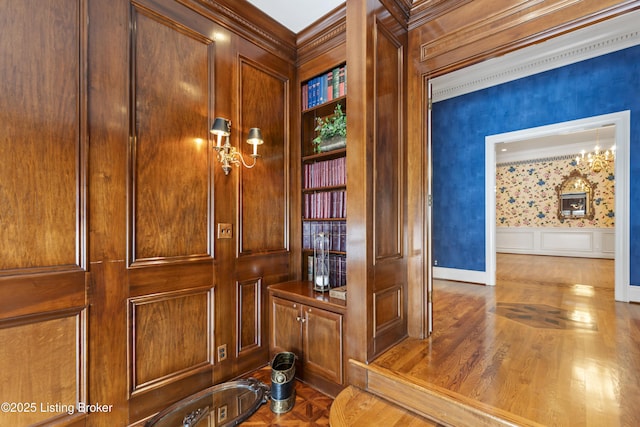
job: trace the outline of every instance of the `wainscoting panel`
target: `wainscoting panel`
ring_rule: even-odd
[[[78,403],[86,403],[86,360],[85,337],[86,331],[85,310],[79,309],[61,311],[0,322],[0,380],[3,402],[11,402],[22,406],[16,407],[14,412],[5,408],[0,413],[0,426],[19,426],[78,417],[76,408]]]
[[[288,100],[289,84],[287,78],[270,71],[263,66],[245,58],[239,59],[241,94],[241,116],[239,126],[232,131],[237,132],[236,139],[240,150],[246,157],[247,162],[251,162],[250,147],[246,142],[249,129],[253,127],[261,128],[264,142],[258,149],[261,156],[253,169],[234,169],[233,173],[239,173],[241,177],[240,181],[239,255],[245,255],[288,250],[287,231],[288,226],[287,213],[289,178],[288,168],[289,136],[287,128],[288,122],[285,118],[289,113]]]
[[[215,54],[214,43],[197,32],[143,9],[134,8],[132,14],[132,49],[131,80],[132,112],[130,186],[130,263],[135,264],[212,258],[213,252],[210,232],[212,189],[210,165],[213,161],[208,132],[211,105],[214,98],[212,84]]]
[[[402,245],[403,205],[402,200],[404,179],[402,114],[403,84],[403,45],[383,23],[378,22],[377,29],[376,58],[376,117],[375,122],[376,130],[375,147],[373,151],[374,181],[373,197],[374,201],[374,246],[376,260],[388,258],[400,258],[402,254]]]
[[[237,283],[237,353],[239,356],[250,351],[260,348],[262,343],[262,280],[260,279],[253,279]]]
[[[173,292],[130,299],[129,306],[130,314],[129,318],[130,344],[131,393],[133,394],[170,383],[199,372],[213,363],[212,353],[213,321],[212,311],[213,303],[213,289],[197,289],[183,292]]]
[[[0,220],[0,276],[68,270],[77,270],[84,267],[85,211],[83,184],[86,167],[86,139],[81,130],[81,124],[85,77],[81,72],[81,43],[84,2],[80,0],[45,0],[34,3],[13,0],[2,2],[0,57],[0,114],[3,123],[0,132]]]
[[[607,258],[615,258],[615,230],[611,228],[538,228],[516,227],[496,227],[496,252],[509,253],[576,257]]]
[[[374,337],[378,336],[387,330],[395,326],[403,320],[403,297],[402,293],[403,287],[399,285],[391,287],[380,292],[376,292],[373,297],[374,311]]]

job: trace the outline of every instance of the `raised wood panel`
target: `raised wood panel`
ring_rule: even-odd
[[[403,93],[403,46],[381,22],[377,22],[375,74],[376,85],[375,120],[376,130],[375,147],[373,152],[374,164],[374,242],[376,260],[402,256],[403,196],[403,178],[404,174],[402,113]]]
[[[212,363],[213,303],[213,289],[208,289],[183,292],[175,292],[130,299],[130,346],[131,392],[135,393],[177,381],[187,376],[196,374],[203,368],[207,367]]]
[[[406,295],[408,289],[405,261],[402,259],[395,262],[380,263],[376,266],[375,283],[375,288],[373,292],[371,309],[373,318],[372,333],[373,354],[377,356],[387,349],[401,340],[406,336],[408,323],[408,303]]]
[[[239,149],[244,153],[251,153],[251,147],[246,141],[249,129],[253,127],[261,128],[265,143],[258,148],[261,155],[253,169],[240,168],[231,173],[241,173],[240,186],[239,255],[288,250],[287,209],[289,189],[288,156],[289,149],[288,116],[289,82],[287,78],[270,71],[264,67],[245,58],[239,58],[240,78],[240,95],[241,115],[240,124],[233,129]]]
[[[236,349],[239,356],[252,350],[259,349],[262,345],[262,279],[254,279],[241,282],[237,282],[237,308],[236,312],[237,320],[237,342]]]
[[[403,302],[403,286],[397,285],[379,292],[374,293],[374,337],[376,337],[393,327],[402,322],[404,317]]]
[[[132,14],[132,106],[132,126],[130,218],[130,262],[134,264],[142,262],[209,258],[213,257],[212,240],[209,230],[212,220],[212,187],[210,165],[213,161],[208,132],[213,96],[213,66],[215,51],[212,41],[176,23],[170,22],[147,11],[134,8]]]
[[[49,313],[42,315],[20,318],[9,321],[0,322],[0,390],[3,402],[14,402],[19,405],[25,404],[30,405],[21,410],[5,411],[4,405],[0,413],[0,426],[25,426],[56,419],[69,421],[77,415],[77,403],[87,403],[86,382],[86,360],[85,337],[86,331],[85,310],[77,309]]]
[[[271,309],[270,320],[271,324],[270,331],[270,348],[273,353],[288,351],[300,355],[302,351],[302,325],[299,320],[300,315],[301,305],[298,303],[276,297],[271,297],[270,311]]]
[[[311,307],[303,307],[305,323],[305,335],[303,339],[304,349],[304,366],[305,374],[316,374],[338,384],[343,384],[343,354],[342,347],[343,325],[343,316],[339,314]]]
[[[0,224],[0,275],[8,275],[28,269],[42,271],[77,269],[84,267],[85,224],[83,182],[87,164],[84,159],[86,140],[83,129],[85,78],[82,72],[84,5],[83,0],[3,0],[0,4],[0,26],[2,33],[0,44],[0,118],[3,124],[0,130]]]

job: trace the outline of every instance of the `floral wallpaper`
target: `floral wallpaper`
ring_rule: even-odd
[[[557,216],[558,206],[557,194],[555,188],[573,169],[578,169],[583,173],[588,172],[576,165],[575,156],[564,156],[552,158],[522,161],[498,164],[496,168],[496,221],[498,227],[586,227],[609,228],[614,227],[614,195],[615,177],[611,171],[603,170],[597,173],[590,171],[586,174],[590,182],[595,185],[593,197],[595,212],[593,220],[582,219],[582,218],[559,220]]]

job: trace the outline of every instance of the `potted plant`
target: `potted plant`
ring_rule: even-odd
[[[313,139],[313,143],[316,144],[315,152],[324,152],[345,147],[346,145],[346,115],[342,110],[341,104],[337,104],[332,115],[325,118],[317,117],[316,122],[317,125],[314,131],[318,132],[317,136]]]

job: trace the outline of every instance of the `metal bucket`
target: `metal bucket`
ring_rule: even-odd
[[[295,369],[295,363],[296,357],[294,353],[288,352],[282,352],[276,354],[271,364],[272,371],[271,376],[270,408],[272,412],[279,414],[288,412],[293,408],[295,401],[295,389],[294,385]]]

